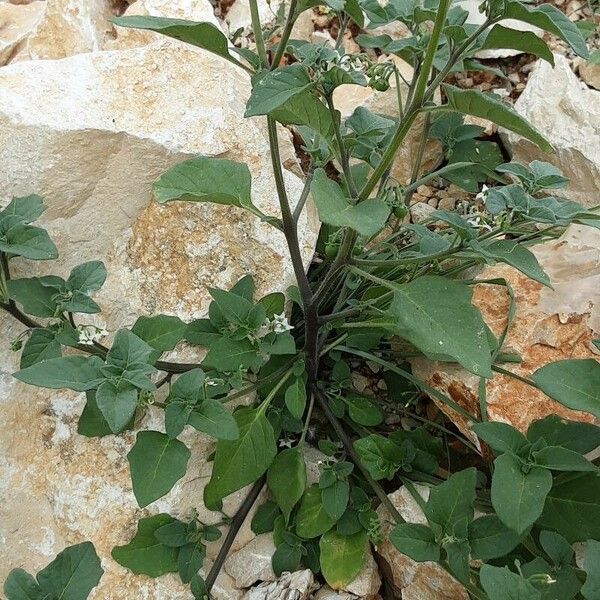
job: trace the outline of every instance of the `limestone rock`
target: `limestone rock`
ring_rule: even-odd
[[[436,209],[432,206],[424,202],[417,202],[410,206],[410,212],[412,219],[413,223],[421,223],[431,218]]]
[[[335,591],[326,585],[316,592],[314,596],[314,600],[355,600],[358,598],[353,594],[343,592]]]
[[[417,562],[405,555],[400,553],[388,540],[388,534],[391,527],[391,517],[382,505],[377,510],[382,526],[382,533],[385,541],[377,548],[377,552],[384,563],[394,587],[394,597],[400,597],[404,600],[468,600],[469,596],[465,589],[455,579],[436,563],[432,562]],[[404,487],[389,495],[389,499],[407,522],[426,523],[424,515],[408,491]],[[423,486],[416,486],[420,495],[427,501],[427,488]]]
[[[35,27],[44,14],[45,6],[45,2],[41,1],[35,1],[29,4],[20,6],[6,2],[0,3],[0,65],[6,64],[11,58],[20,45],[35,28]]]
[[[132,16],[136,15],[173,18],[212,23],[220,28],[220,23],[214,14],[214,9],[208,0],[136,0],[125,11],[124,16]],[[107,41],[105,48],[109,50],[142,46],[157,41],[165,40],[164,36],[153,32],[126,28],[115,27],[116,39]],[[174,40],[170,43],[177,44],[183,43]]]
[[[4,3],[0,6],[2,12],[9,12],[14,20],[26,21],[27,25],[12,43],[12,47],[8,55],[2,52],[0,44],[0,63],[39,59],[56,59],[101,49],[113,33],[113,27],[108,19],[115,14],[113,7],[108,0],[48,0],[21,6],[17,6]],[[3,30],[1,35],[4,43],[7,33]],[[16,31],[8,27],[8,35]]]
[[[536,159],[554,163],[571,182],[562,194],[588,207],[596,205],[600,202],[600,119],[600,92],[589,88],[577,78],[571,70],[567,59],[555,53],[555,69],[540,59],[532,71],[525,89],[515,104],[515,109],[542,133],[555,148],[554,154],[545,154],[531,142],[511,132],[505,134],[514,161],[525,163]]]
[[[249,590],[244,597],[244,600],[308,600],[310,592],[312,591],[314,584],[314,577],[312,572],[308,569],[291,573],[283,573],[277,581],[269,583],[265,582],[258,585]]]
[[[241,118],[250,88],[246,75],[215,57],[170,44],[155,44],[130,50],[82,54],[57,61],[34,61],[8,65],[0,70],[0,157],[4,166],[0,180],[0,201],[34,192],[44,196],[48,207],[43,220],[58,245],[60,260],[41,264],[14,260],[15,277],[53,272],[65,276],[74,265],[94,258],[106,262],[110,275],[103,291],[96,297],[104,312],[98,320],[110,330],[132,324],[137,315],[165,312],[188,319],[205,314],[209,298],[206,286],[228,287],[246,273],[253,272],[260,294],[283,289],[294,279],[282,236],[246,213],[226,206],[174,203],[160,207],[152,201],[151,184],[170,166],[199,153],[248,163],[253,179],[253,200],[268,214],[278,214],[266,134],[259,120]],[[215,442],[196,433],[184,439],[192,448],[189,471],[169,495],[141,511],[134,500],[126,456],[134,441],[133,433],[91,440],[76,434],[76,424],[84,402],[82,395],[38,389],[20,384],[11,375],[19,366],[7,343],[0,345],[0,453],[3,457],[0,478],[0,581],[16,566],[36,572],[66,545],[88,540],[95,544],[106,572],[92,600],[136,600],[143,598],[189,600],[189,590],[172,575],[154,580],[129,573],[110,558],[111,547],[128,542],[140,517],[162,511],[184,518],[195,507],[203,520],[214,523],[221,517],[202,506],[202,492],[211,472],[206,460]],[[308,264],[319,227],[311,208],[300,224],[302,254]],[[0,337],[6,341],[15,339],[24,328],[3,314],[0,318]],[[299,196],[303,182],[286,168],[285,179],[292,201]],[[163,416],[151,410],[141,426],[160,430]],[[223,509],[231,515],[244,496],[243,490],[226,499]],[[287,165],[295,165],[290,139],[280,139]],[[240,598],[223,593],[222,600]],[[214,93],[215,80],[219,82],[219,94]]]
[[[344,587],[343,591],[353,594],[363,599],[371,599],[376,596],[381,586],[381,580],[377,565],[369,548],[363,567],[355,579]]]
[[[224,19],[231,33],[241,29],[247,34],[251,31],[251,17],[249,0],[235,0]],[[261,23],[264,25],[275,20],[277,12],[283,0],[273,0],[271,3],[266,0],[258,0],[258,9]]]
[[[271,582],[277,580],[271,565],[271,559],[276,550],[271,533],[265,533],[256,537],[248,544],[233,554],[228,557],[224,564],[225,571],[235,580],[235,584],[237,588],[244,588],[249,587],[258,581],[263,581]]]
[[[516,293],[516,315],[504,346],[506,351],[518,353],[524,359],[522,363],[507,366],[511,371],[524,376],[552,361],[575,358],[598,358],[598,351],[591,342],[600,335],[600,231],[582,226],[571,226],[561,238],[532,248],[542,267],[548,274],[555,289],[545,288],[505,264],[487,268],[478,277],[482,279],[505,277]],[[511,424],[522,431],[533,421],[552,414],[575,420],[592,421],[593,416],[568,409],[527,385],[505,376],[496,373],[486,386],[489,419]],[[447,394],[464,408],[476,415],[478,408],[478,378],[451,364],[431,362],[425,359],[416,359],[412,361],[414,375]],[[480,285],[474,287],[473,301],[496,336],[500,334],[505,325],[509,301],[503,289],[496,286]],[[467,436],[471,432],[462,418],[438,404]]]
[[[578,71],[581,78],[587,85],[600,91],[600,64],[582,61],[579,66]]]

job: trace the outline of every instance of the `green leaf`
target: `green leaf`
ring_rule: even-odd
[[[61,389],[65,388],[81,392],[97,387],[104,378],[100,370],[103,364],[99,357],[68,356],[43,360],[15,373],[14,377],[28,384],[51,389]]]
[[[264,307],[266,316],[267,318],[271,318],[275,315],[283,314],[285,306],[285,295],[279,292],[275,292],[265,296],[259,300],[259,304],[260,304]]]
[[[19,223],[10,227],[4,234],[2,231],[2,223],[0,220],[0,251],[4,252],[10,255],[15,255],[34,260],[46,260],[58,258],[58,252],[55,245],[50,238],[46,230],[36,227],[25,225]]]
[[[227,337],[223,337],[212,344],[207,355],[203,360],[202,365],[207,368],[217,370],[221,372],[233,372],[250,367],[255,362],[257,355],[257,350],[249,339],[235,340]]]
[[[140,316],[133,326],[131,331],[157,351],[161,353],[174,349],[178,342],[182,340],[187,330],[187,325],[176,316],[161,315],[157,315],[152,317]]]
[[[535,26],[555,35],[567,43],[573,50],[577,54],[583,58],[588,58],[589,54],[584,39],[576,25],[562,12],[554,6],[549,4],[543,4],[536,6],[528,6],[517,1],[511,1],[507,3],[503,16],[506,18],[515,19]]]
[[[571,471],[598,471],[597,467],[585,458],[579,453],[565,448],[553,446],[548,446],[532,453],[536,465],[545,467],[552,470]]]
[[[210,319],[197,319],[188,324],[184,339],[192,344],[208,348],[214,343],[222,337],[221,333],[211,324]]]
[[[107,274],[106,268],[101,261],[90,261],[73,268],[66,283],[72,291],[79,291],[85,294],[100,289],[106,280]]]
[[[348,481],[341,479],[335,481],[333,484],[321,490],[321,498],[324,509],[333,520],[337,522],[343,515],[348,505],[350,488]]]
[[[343,536],[331,529],[323,535],[319,543],[320,553],[320,563],[323,576],[328,584],[335,590],[342,588],[355,579],[363,566],[367,550],[367,536],[364,530],[349,536]]]
[[[476,519],[469,524],[468,533],[468,537],[471,548],[471,558],[485,561],[504,556],[510,553],[520,542],[520,536],[505,526],[499,518],[495,515],[485,515]]]
[[[113,433],[118,433],[125,428],[132,418],[137,407],[138,395],[138,390],[131,384],[121,379],[119,380],[105,380],[98,388],[96,392],[96,403],[103,416]]]
[[[16,568],[10,572],[4,584],[3,589],[7,600],[47,600],[47,595],[42,591],[34,577],[22,569]]]
[[[283,542],[278,545],[272,559],[272,567],[275,574],[278,578],[283,572],[293,572],[299,569],[302,556],[302,552],[301,547]]]
[[[107,364],[115,366],[125,371],[131,367],[136,367],[141,364],[148,364],[153,353],[153,348],[136,335],[127,329],[120,329],[116,334],[111,348],[107,354],[106,359]]]
[[[87,599],[91,591],[98,583],[104,571],[101,565],[92,542],[84,542],[67,548],[58,554],[54,560],[37,574],[37,580],[42,591],[50,597],[59,600],[83,600]]]
[[[276,519],[282,515],[278,506],[275,502],[268,500],[258,508],[251,522],[251,531],[257,535],[273,531]]]
[[[499,422],[484,422],[472,424],[472,429],[476,434],[494,450],[499,453],[503,453],[507,452],[513,454],[520,455],[524,449],[528,447],[530,443],[527,438],[516,429],[510,425]]]
[[[269,468],[267,472],[267,483],[287,522],[292,510],[304,493],[306,486],[306,466],[304,460],[303,454],[298,447],[284,449],[278,454]]]
[[[460,282],[437,276],[423,276],[406,284],[394,285],[394,297],[389,310],[395,320],[394,329],[399,335],[414,345],[429,358],[435,360],[455,360],[472,373],[484,377],[491,377],[491,359],[486,326],[478,309],[471,304],[472,289]]]
[[[39,196],[34,194],[24,197],[14,197],[4,210],[0,211],[0,224],[5,218],[9,218],[12,222],[31,223],[41,216],[45,209],[43,199]]]
[[[379,232],[385,224],[390,213],[390,209],[382,200],[374,199],[369,199],[354,205],[350,203],[339,185],[328,177],[323,169],[316,169],[311,186],[311,193],[315,202],[321,221],[329,225],[341,227],[350,227],[362,235],[370,237]]]
[[[96,398],[96,392],[92,390],[86,391],[86,404],[78,421],[77,432],[81,435],[88,437],[102,437],[113,434],[110,427],[97,405]],[[133,422],[129,421],[126,428],[131,428]]]
[[[292,383],[287,387],[285,394],[285,403],[292,416],[300,420],[304,412],[306,404],[306,385],[303,377],[299,377],[294,379]]]
[[[481,48],[482,50],[489,49],[512,49],[517,50],[534,55],[545,60],[554,66],[554,58],[552,53],[545,42],[533,32],[510,29],[499,24],[496,24],[487,35]]]
[[[188,423],[197,430],[207,434],[220,440],[236,440],[239,435],[238,426],[234,417],[219,401],[211,399],[206,399],[200,406],[195,408],[190,414],[188,419]]]
[[[201,543],[189,543],[180,548],[177,561],[178,565],[178,572],[183,583],[189,583],[193,577],[197,574],[201,567],[206,555],[206,547]]]
[[[586,600],[600,600],[600,541],[587,539],[584,562],[584,569],[586,572],[586,580],[581,589],[582,594]]]
[[[177,562],[178,549],[166,546],[157,540],[154,533],[165,525],[175,520],[167,514],[162,513],[139,520],[136,534],[128,544],[113,548],[111,555],[116,562],[136,574],[143,574],[153,577],[158,577],[166,573],[178,571]]]
[[[549,531],[542,531],[540,534],[540,544],[545,552],[551,559],[555,566],[570,565],[574,555],[574,550],[565,538],[559,534]]]
[[[381,424],[383,421],[383,414],[380,408],[373,402],[367,398],[364,397],[357,394],[350,394],[345,397],[345,400],[348,405],[348,410],[350,418],[355,422],[364,426],[375,426]]]
[[[20,361],[20,368],[23,369],[41,361],[59,357],[61,356],[61,345],[56,338],[56,331],[50,329],[40,328],[33,328],[30,336],[23,348]]]
[[[438,562],[440,558],[440,548],[435,539],[435,535],[431,528],[425,525],[409,523],[402,523],[395,526],[391,531],[389,535],[390,542],[394,545],[397,550],[418,562],[422,562],[429,561]]]
[[[550,415],[542,419],[535,421],[530,425],[527,431],[527,437],[530,442],[535,443],[538,439],[543,439],[545,443],[551,446],[558,446],[572,450],[581,454],[586,454],[594,450],[600,446],[600,427],[589,423],[582,423],[561,418],[556,415]]]
[[[215,302],[220,312],[227,322],[238,325],[242,325],[246,322],[253,307],[251,302],[247,299],[235,293],[213,288],[208,289]]]
[[[157,540],[164,545],[175,548],[183,546],[188,542],[188,536],[189,532],[188,524],[178,520],[174,520],[158,528],[154,533]]]
[[[321,491],[317,484],[310,486],[304,493],[296,517],[296,531],[297,535],[305,539],[309,539],[316,538],[332,528],[335,522],[328,514],[325,509],[322,502]]]
[[[280,107],[288,100],[297,94],[306,90],[313,85],[304,67],[299,62],[289,66],[279,67],[260,75],[254,84],[249,98],[244,116],[248,117],[268,114]]]
[[[7,286],[9,297],[16,302],[21,305],[24,312],[30,315],[41,317],[54,317],[57,311],[57,304],[55,297],[57,293],[56,289],[43,285],[44,278],[25,278],[21,279],[14,279],[7,281]]]
[[[140,507],[144,507],[168,493],[179,479],[185,475],[189,458],[191,454],[185,444],[178,440],[170,438],[165,434],[155,431],[142,431],[137,434],[136,441],[133,447],[127,456],[129,462],[134,494]]]
[[[534,254],[524,246],[516,241],[508,240],[498,240],[486,245],[478,244],[473,247],[485,256],[497,261],[505,263],[515,268],[520,271],[528,277],[548,287],[552,287],[549,277],[543,270]]]
[[[544,468],[533,466],[528,467],[528,473],[518,459],[508,454],[503,454],[494,461],[495,468],[492,481],[491,492],[492,504],[498,516],[506,526],[518,534],[522,534],[529,529],[541,515],[546,497],[552,486],[552,474]]]
[[[154,185],[154,192],[156,200],[160,203],[178,200],[197,202],[208,202],[235,206],[248,209],[254,212],[258,209],[251,203],[251,177],[250,172],[246,164],[223,159],[200,156],[179,163],[164,173]]]
[[[546,152],[550,152],[553,148],[545,138],[511,107],[495,97],[473,89],[463,90],[451,85],[445,84],[443,88],[448,100],[448,106],[452,109],[462,113],[484,118],[492,121],[498,125],[519,134],[533,142]]]
[[[111,21],[116,25],[122,27],[149,30],[178,40],[209,51],[228,60],[232,58],[228,50],[228,41],[226,37],[218,27],[211,23],[152,16],[131,15],[133,16],[112,17]]]
[[[276,455],[277,451],[273,429],[266,417],[261,407],[256,409],[244,408],[238,410],[233,414],[239,429],[239,438],[233,441],[227,440],[218,440],[211,479],[204,491],[204,500],[207,507],[211,509],[218,507],[223,498],[248,484],[253,482],[266,472]]]
[[[589,412],[600,419],[600,363],[593,359],[569,359],[551,363],[537,370],[530,377],[540,389],[551,398],[572,409]]]
[[[480,568],[480,582],[484,590],[488,595],[490,600],[541,600],[541,593],[535,588],[524,578],[512,572],[507,567],[501,568],[485,564]]]
[[[380,480],[385,478],[391,480],[395,473],[406,460],[407,456],[406,447],[395,443],[394,441],[383,436],[375,434],[372,434],[354,441],[354,446],[359,456],[362,463],[374,480]]]
[[[600,478],[594,473],[579,473],[577,474],[566,474],[556,481],[548,495],[544,506],[542,516],[537,520],[537,525],[544,528],[554,530],[561,534],[571,542],[582,541],[589,539],[600,539]]]

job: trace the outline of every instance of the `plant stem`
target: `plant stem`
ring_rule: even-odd
[[[254,484],[238,510],[230,522],[229,529],[217,556],[205,580],[207,594],[210,593],[213,586],[238,532],[255,502],[266,481],[266,476],[262,475]]]
[[[297,0],[291,0],[287,18],[281,38],[278,44],[277,50],[272,62],[271,69],[272,70],[278,67],[282,59],[296,19],[295,11],[296,11]]]
[[[249,4],[250,8],[252,29],[254,35],[257,53],[263,68],[268,68],[269,64],[261,25],[257,2],[257,0],[249,0]]]

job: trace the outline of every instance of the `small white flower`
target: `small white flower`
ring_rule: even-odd
[[[206,378],[205,380],[205,384],[208,386],[217,386],[219,385],[219,381],[215,379],[210,378]]]
[[[79,343],[85,345],[92,345],[97,342],[103,337],[108,336],[108,330],[102,329],[92,326],[80,325],[78,329],[79,333]]]
[[[279,442],[279,447],[284,447],[291,448],[293,443],[293,440],[289,438],[282,438]]]
[[[481,191],[475,196],[475,199],[480,201],[485,202],[486,199],[488,194],[489,189],[487,185],[483,184]]]
[[[271,322],[274,333],[282,333],[293,329],[293,326],[290,325],[284,313],[278,315],[274,315],[273,319]]]

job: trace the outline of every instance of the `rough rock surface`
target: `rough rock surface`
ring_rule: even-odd
[[[370,599],[376,596],[381,586],[381,579],[379,574],[378,567],[369,548],[363,567],[354,580],[345,586],[342,591],[350,593],[364,599]]]
[[[384,563],[394,587],[394,597],[400,597],[404,600],[468,600],[468,595],[465,589],[450,575],[436,563],[430,562],[417,562],[400,552],[386,539],[377,549],[377,552]],[[402,487],[388,497],[404,519],[408,522],[425,524],[426,520],[418,505],[406,488]],[[391,517],[382,505],[377,510],[382,524],[382,533],[386,538],[391,527]],[[417,490],[422,497],[426,501],[428,497],[428,488],[416,485]]]
[[[102,49],[107,41],[113,34],[113,26],[108,20],[114,14],[114,8],[108,0],[48,0],[24,5],[13,5],[5,3],[0,5],[0,24],[5,14],[10,18],[9,26],[0,28],[0,63],[37,59],[55,59],[71,56],[75,54]],[[13,37],[8,53],[2,50],[3,45]],[[10,24],[19,23],[16,27]]]
[[[276,549],[271,533],[265,533],[257,536],[238,551],[230,555],[224,563],[224,569],[235,581],[236,587],[241,588],[246,588],[251,586],[258,581],[265,582],[271,582],[277,580],[271,565],[271,559]]]
[[[308,569],[291,573],[283,573],[281,577],[276,581],[271,583],[267,582],[260,584],[249,590],[244,597],[244,600],[307,600],[314,586],[314,577],[312,572]]]
[[[516,111],[526,118],[548,139],[555,149],[555,154],[546,154],[529,141],[508,131],[506,137],[513,160],[526,163],[536,159],[554,163],[571,182],[563,194],[586,206],[594,206],[600,202],[600,92],[589,88],[576,77],[565,58],[555,53],[555,68],[540,60],[532,71],[525,89],[515,104]]]
[[[595,63],[591,62],[582,61],[578,68],[578,71],[581,78],[587,85],[600,91],[600,64]]]
[[[505,277],[516,293],[516,315],[504,346],[506,352],[516,352],[522,356],[523,362],[505,367],[524,377],[549,362],[573,358],[600,358],[592,342],[600,333],[600,230],[572,225],[560,239],[542,244],[532,249],[554,286],[554,290],[541,286],[510,267],[502,265],[487,268],[478,277],[482,279]],[[553,413],[571,419],[592,421],[591,415],[568,409],[527,385],[507,376],[496,374],[486,384],[489,419],[509,423],[524,432],[532,421]],[[458,404],[475,414],[478,409],[478,378],[453,365],[417,359],[412,362],[415,375],[452,397]],[[474,288],[473,302],[480,310],[495,335],[499,335],[505,326],[509,301],[504,289],[497,286],[479,285]],[[447,412],[466,435],[470,432],[463,418],[451,412]]]
[[[0,154],[4,167],[0,180],[0,199],[36,192],[45,197],[48,209],[43,218],[62,255],[55,263],[15,263],[16,276],[51,272],[64,275],[77,263],[96,258],[106,262],[111,275],[97,299],[105,312],[101,318],[110,330],[132,323],[137,314],[165,312],[189,318],[206,313],[209,286],[228,287],[247,271],[255,274],[260,293],[283,288],[293,280],[282,236],[242,211],[223,206],[175,203],[162,207],[152,202],[151,183],[173,164],[199,153],[247,162],[253,176],[253,201],[269,214],[279,212],[270,171],[266,135],[258,120],[241,119],[250,84],[244,74],[221,60],[168,43],[121,51],[83,54],[57,61],[34,61],[8,65],[0,71]],[[213,449],[212,441],[195,433],[189,441],[193,447],[189,470],[170,495],[142,511],[136,506],[125,456],[133,444],[133,434],[89,440],[76,434],[76,421],[84,405],[81,394],[34,389],[19,383],[9,375],[17,369],[17,358],[4,343],[0,349],[1,458],[0,511],[0,581],[15,566],[37,571],[65,546],[88,539],[96,545],[106,572],[93,600],[189,599],[189,591],[173,575],[154,580],[128,573],[110,558],[111,547],[129,541],[139,517],[163,511],[182,517],[195,507],[204,521],[215,522],[221,517],[202,508],[202,492],[211,472],[204,459]],[[316,236],[316,221],[310,211],[300,226],[303,256],[308,263]],[[241,595],[225,572],[217,582],[216,599],[237,600]],[[0,320],[1,338],[11,341],[24,329],[4,316]],[[285,177],[291,199],[297,198],[302,187],[300,179],[286,168]],[[231,515],[245,494],[241,491],[227,499],[224,510]],[[160,429],[162,419],[151,411],[141,426]],[[291,143],[281,138],[287,166],[295,167]],[[214,94],[214,81],[219,80],[219,94]]]

